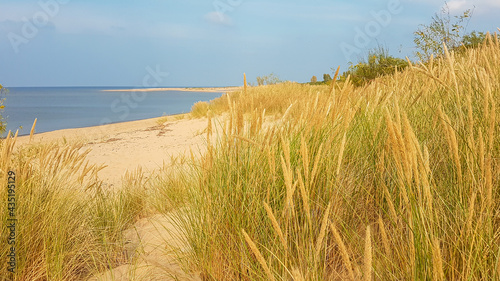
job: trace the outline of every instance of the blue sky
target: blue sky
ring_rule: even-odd
[[[312,0],[306,1],[286,0],[145,0],[141,1],[47,0],[34,1],[16,0],[2,0],[0,7],[0,81],[5,87],[26,86],[218,86],[241,85],[244,71],[251,82],[258,76],[274,73],[284,80],[307,82],[314,74],[321,80],[323,74],[340,65],[346,71],[349,61],[355,62],[378,44],[388,47],[391,54],[400,57],[411,56],[414,50],[413,35],[419,24],[428,24],[433,14],[439,11],[444,2],[431,0],[374,0],[358,1]],[[467,30],[494,31],[500,26],[500,0],[453,0],[448,2],[451,11],[456,14],[475,6],[474,14]]]

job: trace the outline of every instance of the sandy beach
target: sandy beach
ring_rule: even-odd
[[[191,150],[198,153],[203,152],[205,141],[202,135],[207,126],[207,119],[189,119],[189,113],[148,119],[81,128],[59,130],[36,134],[30,141],[30,136],[19,136],[17,142],[17,147],[31,143],[63,142],[74,141],[84,144],[81,151],[89,150],[88,159],[90,163],[107,166],[99,172],[99,177],[107,187],[112,188],[121,187],[121,180],[127,171],[131,172],[141,169],[147,177],[159,169],[169,164],[172,158],[186,154]],[[126,92],[139,91],[143,92],[166,91],[207,92],[229,92],[238,90],[242,87],[207,87],[203,88],[156,88],[134,89],[111,89],[102,91],[115,92]]]
[[[107,166],[99,172],[99,178],[104,182],[105,186],[112,188],[120,187],[122,178],[127,171],[134,171],[139,168],[148,176],[169,163],[172,158],[189,153],[189,149],[195,152],[204,152],[204,137],[203,132],[207,126],[207,119],[189,119],[187,114],[163,117],[75,129],[65,129],[33,135],[32,144],[54,142],[76,142],[83,143],[82,151],[89,149],[88,159],[90,163]],[[17,146],[30,144],[30,136],[20,136],[16,142]]]

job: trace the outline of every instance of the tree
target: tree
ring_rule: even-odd
[[[311,81],[310,79],[311,83],[316,83],[317,81],[317,77],[316,76],[312,76]]]
[[[446,2],[440,13],[436,13],[432,18],[432,22],[428,25],[420,25],[418,29],[414,33],[414,42],[419,50],[415,52],[416,56],[422,61],[428,60],[432,54],[439,56],[444,54],[444,50],[443,43],[447,45],[447,47],[451,49],[459,47],[462,41],[462,37],[465,31],[468,22],[472,16],[473,11],[470,9],[466,10],[461,16],[454,16],[455,20],[453,23],[448,4]]]
[[[332,79],[330,75],[331,74],[324,74],[323,76],[323,80],[325,83],[331,81]]]

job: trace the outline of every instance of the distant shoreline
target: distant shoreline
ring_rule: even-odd
[[[100,91],[107,92],[144,92],[165,91],[175,91],[196,92],[227,92],[236,91],[241,89],[241,87],[206,87],[204,88],[147,88],[125,89],[116,89],[102,90]]]
[[[36,133],[48,132],[62,129],[79,128],[119,122],[123,122],[189,112],[195,103],[201,101],[207,102],[223,95],[236,87],[210,87],[190,88],[191,92],[185,91],[184,92],[174,90],[181,87],[171,88],[167,91],[162,92],[158,89],[138,88],[142,90],[156,90],[156,92],[135,92],[130,91],[134,86],[108,86],[104,87],[47,87],[17,88],[9,95],[6,109],[2,112],[1,116],[8,116],[5,134],[0,134],[0,138],[4,137],[9,130],[13,132],[19,131],[19,135],[29,135],[34,119],[38,118]],[[102,90],[115,90],[126,90],[122,92],[102,92]],[[67,111],[71,107],[71,114]],[[146,98],[145,94],[152,95]],[[201,92],[203,90],[212,92]]]

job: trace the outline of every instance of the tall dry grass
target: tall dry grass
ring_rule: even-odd
[[[3,187],[7,187],[7,173],[14,170],[16,177],[16,227],[15,250],[17,260],[15,274],[8,272],[8,255],[11,245],[7,244],[8,231],[7,226],[7,188],[0,188],[0,219],[1,223],[0,246],[0,280],[82,280],[99,272],[127,261],[123,248],[122,230],[131,225],[144,209],[143,196],[138,193],[133,181],[126,181],[131,184],[116,192],[105,191],[102,187],[102,182],[98,180],[97,173],[102,167],[90,164],[86,159],[87,152],[82,152],[81,145],[70,144],[62,145],[49,144],[43,145],[33,145],[15,152],[14,148],[15,138],[7,138],[0,142],[1,153],[0,166],[0,180]]]
[[[206,280],[500,280],[500,149],[498,109],[500,105],[500,43],[490,37],[480,48],[469,50],[461,56],[446,52],[446,57],[431,60],[425,64],[413,65],[403,72],[381,78],[362,88],[355,88],[348,82],[333,87],[300,85],[291,83],[260,87],[249,87],[245,91],[229,94],[210,103],[208,111],[227,114],[227,120],[221,124],[208,124],[223,131],[218,142],[208,142],[208,153],[199,161],[194,160],[188,175],[186,214],[178,218],[178,224],[182,227],[193,250],[191,261],[199,267]]]

